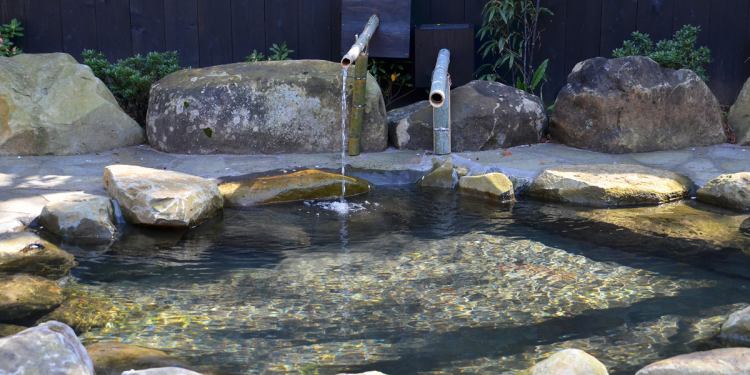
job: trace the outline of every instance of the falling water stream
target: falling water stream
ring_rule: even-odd
[[[341,184],[341,193],[340,202],[345,204],[346,186],[345,180],[346,172],[346,155],[347,137],[346,131],[347,109],[347,95],[346,91],[347,85],[348,67],[342,67],[342,84],[341,107],[341,173],[342,177]]]

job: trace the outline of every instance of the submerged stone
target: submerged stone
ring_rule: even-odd
[[[92,153],[142,143],[144,139],[142,128],[121,109],[116,100],[102,81],[96,78],[89,67],[78,63],[72,56],[62,53],[47,54],[23,54],[9,58],[0,57],[0,110],[0,155],[62,155]]]
[[[26,327],[17,325],[0,323],[0,338],[14,335],[28,328]]]
[[[112,203],[109,198],[98,196],[84,196],[50,203],[44,207],[39,218],[39,223],[49,231],[66,239],[78,242],[106,242],[111,240],[115,237],[116,231],[115,221]]]
[[[750,307],[748,307],[730,315],[721,327],[721,338],[731,342],[741,343],[746,345],[750,344]]]
[[[341,147],[341,112],[342,72],[339,64],[321,60],[288,60],[224,65],[198,69],[186,69],[167,76],[152,87],[149,103],[147,129],[149,143],[158,150],[175,153],[200,154],[228,153],[233,154],[266,154],[339,152]],[[363,151],[383,151],[387,146],[387,130],[385,105],[380,88],[371,75],[366,84],[366,101],[361,144]],[[346,84],[353,85],[352,72]]]
[[[604,365],[594,357],[581,350],[575,349],[566,349],[558,352],[546,359],[540,362],[527,371],[525,375],[608,375],[608,371]]]
[[[135,345],[113,342],[101,342],[96,344],[88,345],[86,348],[93,363],[97,375],[120,375],[126,371],[136,369],[145,369],[165,367],[184,367],[185,363],[178,359],[172,357],[160,350]]]
[[[113,323],[120,317],[122,312],[114,306],[110,300],[104,297],[74,292],[70,293],[66,291],[64,301],[60,306],[50,313],[41,318],[38,322],[51,321],[58,321],[66,324],[79,334],[87,332],[95,328],[105,327],[108,323]]]
[[[94,370],[91,360],[83,346],[71,328],[59,322],[47,322],[14,335],[0,339],[0,374],[23,374],[34,375],[38,374],[61,375],[94,375]]]
[[[122,375],[200,375],[202,374],[193,371],[177,367],[164,367],[160,368],[155,368],[140,370],[131,370],[123,372]]]
[[[447,189],[451,189],[455,188],[459,180],[459,174],[454,165],[451,158],[449,158],[441,163],[438,159],[433,160],[433,167],[432,171],[425,175],[418,181],[418,185],[422,187],[440,188]]]
[[[459,179],[459,188],[461,191],[489,196],[504,201],[511,201],[515,200],[513,185],[508,177],[501,173],[490,173],[477,176],[464,176]]]
[[[638,371],[635,375],[729,375],[750,374],[750,348],[725,348],[687,354],[677,356],[654,363]]]
[[[739,211],[750,211],[750,172],[744,172],[740,173],[728,174],[721,175],[710,181],[697,191],[697,198],[701,201]]]
[[[688,195],[692,183],[688,178],[672,172],[638,165],[616,164],[599,164],[597,165],[575,165],[563,166],[544,170],[532,183],[529,190],[530,196],[546,201],[577,204],[586,206],[603,207],[636,206],[641,205],[656,205],[684,198]]]
[[[223,200],[216,183],[210,180],[178,172],[154,169],[129,165],[112,165],[104,168],[104,185],[109,195],[118,202],[126,219],[130,222],[136,224],[173,227],[187,227],[196,225],[217,214],[223,207]]]
[[[258,205],[310,200],[321,200],[339,198],[342,193],[341,184],[344,180],[347,197],[364,194],[370,191],[370,184],[366,181],[358,178],[311,169],[288,174],[256,178],[245,181],[227,182],[220,184],[219,188],[228,206],[237,207],[246,207]]]
[[[0,275],[7,274],[25,273],[55,279],[65,276],[76,264],[74,256],[62,250],[56,246],[32,233],[26,232],[16,233],[0,234]]]
[[[44,278],[22,274],[18,275],[0,277],[0,322],[18,322],[27,319],[37,317],[50,311],[60,305],[63,301],[63,295],[62,290],[56,282]]]
[[[610,153],[624,153],[682,149],[695,146],[704,146],[726,142],[719,102],[704,81],[692,71],[664,68],[649,58],[640,56],[631,57],[610,59],[599,57],[586,60],[577,64],[569,76],[567,84],[562,88],[555,102],[555,108],[550,119],[550,133],[553,139],[574,147]]]

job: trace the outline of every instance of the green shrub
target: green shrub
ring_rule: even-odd
[[[141,125],[145,126],[150,88],[157,81],[169,74],[181,69],[177,52],[151,52],[144,56],[139,54],[135,56],[120,60],[113,64],[100,52],[92,50],[85,50],[82,54],[84,63],[90,67],[95,75],[105,83],[118,101],[122,108]]]
[[[707,67],[711,61],[711,50],[704,46],[696,48],[697,37],[701,30],[699,26],[685,25],[675,33],[673,39],[664,39],[654,44],[649,34],[635,32],[631,35],[631,39],[625,41],[622,48],[614,49],[613,57],[640,56],[648,56],[662,66],[674,69],[691,69],[704,80],[708,81]]]
[[[480,79],[495,81],[509,80],[511,85],[528,92],[538,92],[546,78],[549,61],[545,60],[536,66],[534,56],[541,34],[541,30],[538,26],[539,16],[544,15],[553,15],[550,10],[541,6],[540,0],[489,0],[485,5],[482,12],[483,22],[477,34],[482,43],[478,51],[484,59],[492,58],[493,62],[481,66],[478,73]]]
[[[274,43],[269,49],[269,54],[267,58],[262,52],[258,52],[257,50],[253,50],[251,54],[246,57],[246,62],[271,61],[279,61],[288,60],[290,56],[294,51],[294,50],[288,48],[288,47],[285,41],[279,44]]]
[[[15,43],[13,40],[23,36],[24,29],[21,23],[16,19],[12,19],[9,24],[0,25],[0,56],[10,57],[22,53],[22,51]]]
[[[369,73],[373,76],[380,87],[387,108],[390,109],[394,102],[413,92],[412,76],[409,72],[408,65],[411,62],[405,61],[393,61],[369,59],[368,64]]]

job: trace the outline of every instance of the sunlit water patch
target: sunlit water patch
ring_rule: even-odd
[[[703,247],[704,255],[718,259],[730,253],[734,264],[726,273],[721,262],[682,262],[679,242],[632,245],[642,234],[595,224],[572,210],[527,202],[511,207],[449,193],[396,189],[379,189],[364,197],[349,200],[365,209],[342,214],[325,203],[291,204],[240,211],[226,210],[223,217],[186,232],[133,230],[108,250],[79,252],[80,266],[73,272],[82,288],[110,295],[119,306],[136,310],[125,320],[83,335],[84,341],[115,340],[171,350],[201,367],[228,374],[333,373],[376,369],[391,374],[515,373],[556,350],[567,347],[583,348],[601,359],[614,374],[631,374],[640,366],[665,356],[717,345],[711,339],[723,316],[739,306],[750,296],[750,280],[731,271],[750,264],[742,249],[750,240],[738,232],[728,250],[715,243]]]

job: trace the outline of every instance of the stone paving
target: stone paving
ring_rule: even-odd
[[[105,166],[113,164],[129,164],[178,171],[209,178],[217,178],[278,170],[291,171],[306,168],[340,169],[340,155],[335,153],[323,154],[249,155],[179,155],[162,153],[142,145],[89,155],[60,156],[0,157],[0,232],[17,229],[37,216],[45,204],[71,195],[84,193],[103,194],[102,173]],[[750,148],[726,144],[672,151],[617,155],[606,154],[576,149],[557,144],[548,143],[497,150],[453,154],[454,163],[469,168],[472,173],[498,171],[507,174],[521,190],[545,168],[569,164],[633,163],[670,170],[688,176],[699,187],[718,175],[750,170]],[[347,158],[347,163],[353,174],[366,178],[376,185],[412,183],[432,166],[432,155],[424,152],[390,149],[384,152],[367,154]]]

